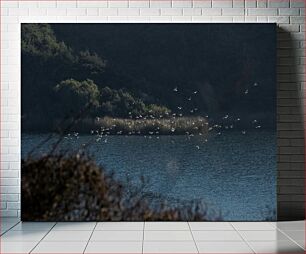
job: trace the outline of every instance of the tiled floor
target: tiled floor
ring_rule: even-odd
[[[45,223],[32,223],[28,222],[22,223],[15,219],[7,219],[1,218],[1,253],[118,253],[224,253],[291,253],[305,253],[305,221],[283,222],[179,222],[115,222]]]

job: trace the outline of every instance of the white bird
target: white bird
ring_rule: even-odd
[[[197,144],[196,148],[199,150],[200,148]]]
[[[254,85],[255,87],[258,86],[258,83],[255,82]]]
[[[245,129],[244,131],[243,129],[242,134],[245,135],[246,133]]]
[[[247,94],[249,94],[247,93],[249,92],[247,88],[244,93]]]
[[[195,94],[196,94],[199,92],[197,91],[192,92]]]
[[[178,88],[176,87],[172,90],[175,92],[179,91],[178,90]]]

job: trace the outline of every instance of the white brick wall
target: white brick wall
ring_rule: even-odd
[[[286,217],[294,211],[303,211],[303,180],[298,181],[294,179],[304,179],[304,151],[302,114],[299,107],[299,98],[305,98],[302,93],[305,79],[305,4],[304,0],[152,0],[64,1],[15,1],[1,0],[1,7],[1,146],[1,216],[20,216],[20,23],[25,22],[241,22],[278,22],[280,29],[278,36],[278,75],[279,81],[278,102],[279,134],[278,197],[279,213]]]

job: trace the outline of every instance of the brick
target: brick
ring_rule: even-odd
[[[159,16],[160,14],[160,9],[156,8],[141,8],[140,11],[140,15],[145,16]]]
[[[70,16],[85,16],[86,14],[86,8],[68,8],[67,11],[67,15]]]
[[[301,7],[301,8],[305,7],[305,1],[303,0],[290,0],[290,7]]]
[[[304,24],[305,22],[305,17],[295,16],[291,16],[290,19],[290,23],[294,24],[298,23],[296,24]]]
[[[304,136],[304,135],[303,131],[279,131],[279,137],[284,138],[303,138]]]
[[[62,9],[56,8],[52,9],[47,9],[47,15],[50,16],[65,16],[67,14],[67,10],[64,8]]]
[[[118,9],[114,8],[99,8],[99,15],[102,16],[117,16],[118,14]]]
[[[84,8],[106,8],[108,4],[107,5],[107,1],[96,1],[90,0],[92,1],[77,1],[77,7]],[[132,0],[131,2],[133,2]]]
[[[1,175],[0,184],[2,186],[10,186],[17,185],[19,184],[19,180],[15,178],[3,178]]]
[[[245,0],[245,7],[248,8],[255,8],[257,4],[256,1],[257,0]]]
[[[176,8],[177,7],[185,7],[183,8],[188,7],[192,7],[192,0],[173,0],[172,3],[172,7]]]
[[[304,195],[300,195],[296,194],[294,195],[279,195],[277,199],[278,199],[279,202],[287,201],[292,202],[303,202],[305,199]]]
[[[229,23],[233,22],[233,18],[231,17],[227,17],[219,16],[221,17],[217,16],[212,16],[212,21],[215,22],[220,23],[218,22],[223,23]]]
[[[157,16],[159,15],[155,16],[150,17],[150,18],[149,20],[153,22],[170,22],[172,21],[172,17],[170,16]]]
[[[163,8],[161,9],[161,13],[162,17],[164,15],[169,16],[167,15],[172,16],[182,16],[183,14],[183,9],[181,8]]]
[[[252,9],[247,9],[247,15],[254,16],[276,16],[277,14],[277,9],[275,8],[255,8],[257,9],[250,8]]]
[[[118,11],[118,15],[121,16],[139,16],[140,12],[141,11],[137,8],[119,8]]]
[[[14,8],[10,8],[9,11],[9,15],[12,16],[28,16],[29,14],[29,9],[25,8],[25,9]]]
[[[257,7],[260,8],[266,8],[268,5],[267,0],[258,0],[257,3]]]
[[[86,15],[89,16],[98,16],[99,14],[99,9],[97,8],[87,8],[86,11]]]
[[[196,22],[205,22],[203,23],[207,22],[211,22],[212,21],[212,17],[210,16],[206,16],[202,15],[204,16],[196,16],[192,17],[192,20]]]
[[[38,3],[38,7],[41,8],[56,8],[57,4],[57,2],[55,1],[39,1]]]
[[[29,9],[29,15],[34,16],[40,16],[47,15],[47,9],[45,8],[33,8]]]
[[[171,2],[171,0],[151,0],[150,3],[150,8],[168,8],[172,7]]]
[[[194,9],[196,7],[202,7],[207,8],[212,7],[212,1],[210,0],[195,0],[193,1],[193,5]]]
[[[15,210],[20,209],[20,202],[8,202],[7,204],[7,208],[10,209]]]
[[[7,203],[5,202],[0,202],[0,209],[2,210],[7,208]]]
[[[221,16],[222,13],[221,8],[202,8],[202,15],[205,16]]]
[[[140,0],[142,1],[136,0],[130,0],[129,3],[129,8],[146,8],[150,7],[150,1],[148,0]]]
[[[279,171],[278,177],[281,178],[305,178],[305,172],[303,171],[294,171],[291,170],[287,171]]]
[[[300,13],[299,9],[295,8],[280,8],[279,11],[279,15],[284,16],[298,16]]]
[[[278,179],[278,185],[281,186],[304,186],[305,182],[305,179],[301,178],[297,179],[299,178],[293,178],[289,179],[290,178],[286,179]]]
[[[183,15],[186,16],[197,16],[202,15],[202,9],[200,8],[184,8],[183,11]]]
[[[73,1],[69,0],[71,1],[57,1],[57,8],[76,8],[77,6],[77,1]]]
[[[17,170],[1,170],[0,175],[2,179],[2,177],[5,178],[18,178],[19,176],[19,171]]]
[[[257,17],[257,22],[262,23],[268,23],[269,22],[268,17],[260,16]]]
[[[271,17],[268,17],[268,21],[271,23],[287,24],[289,24],[289,17],[283,16],[284,17],[280,16],[275,16]]]
[[[232,8],[234,9],[229,8],[225,8],[223,9],[222,10],[222,15],[227,16],[243,16],[245,13],[245,9],[243,8]]]
[[[19,195],[17,194],[5,194],[1,193],[0,195],[2,203],[4,201],[18,201],[19,199]]]
[[[290,6],[290,2],[287,0],[269,0],[268,3],[268,7],[275,7],[277,8],[288,7]]]
[[[1,216],[4,217],[17,217],[18,213],[17,214],[17,210],[2,210],[1,212]]]
[[[280,186],[279,190],[279,194],[299,194],[299,195],[304,193],[304,187],[302,186]]]
[[[213,8],[217,7],[218,9],[218,7],[223,8],[232,8],[233,6],[233,1],[231,0],[212,0],[212,6]]]
[[[108,1],[108,7],[113,8],[127,8],[129,4],[128,1],[129,0],[122,0],[118,1]]]
[[[278,130],[301,130],[305,129],[303,128],[303,124],[302,123],[296,124],[298,123],[278,123],[277,126]]]
[[[279,150],[280,154],[293,154],[295,155],[304,154],[304,148],[302,147],[280,147]]]
[[[172,16],[172,21],[175,22],[187,22],[192,21],[192,17],[190,16]]]
[[[233,0],[233,7],[236,8],[244,8],[245,6],[245,1],[243,0]]]

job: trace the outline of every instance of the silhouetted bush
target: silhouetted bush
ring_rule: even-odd
[[[107,175],[102,167],[98,166],[88,157],[82,154],[77,153],[72,155],[53,155],[51,154],[37,158],[30,157],[22,161],[22,220],[29,221],[90,221],[94,220],[103,221],[118,221],[123,220],[127,221],[148,220],[170,220],[174,221],[179,220],[215,220],[220,219],[216,216],[208,218],[208,210],[205,204],[200,202],[188,202],[182,207],[169,207],[164,203],[161,202],[152,206],[149,201],[142,193],[141,189],[128,188],[115,180],[112,174]]]

